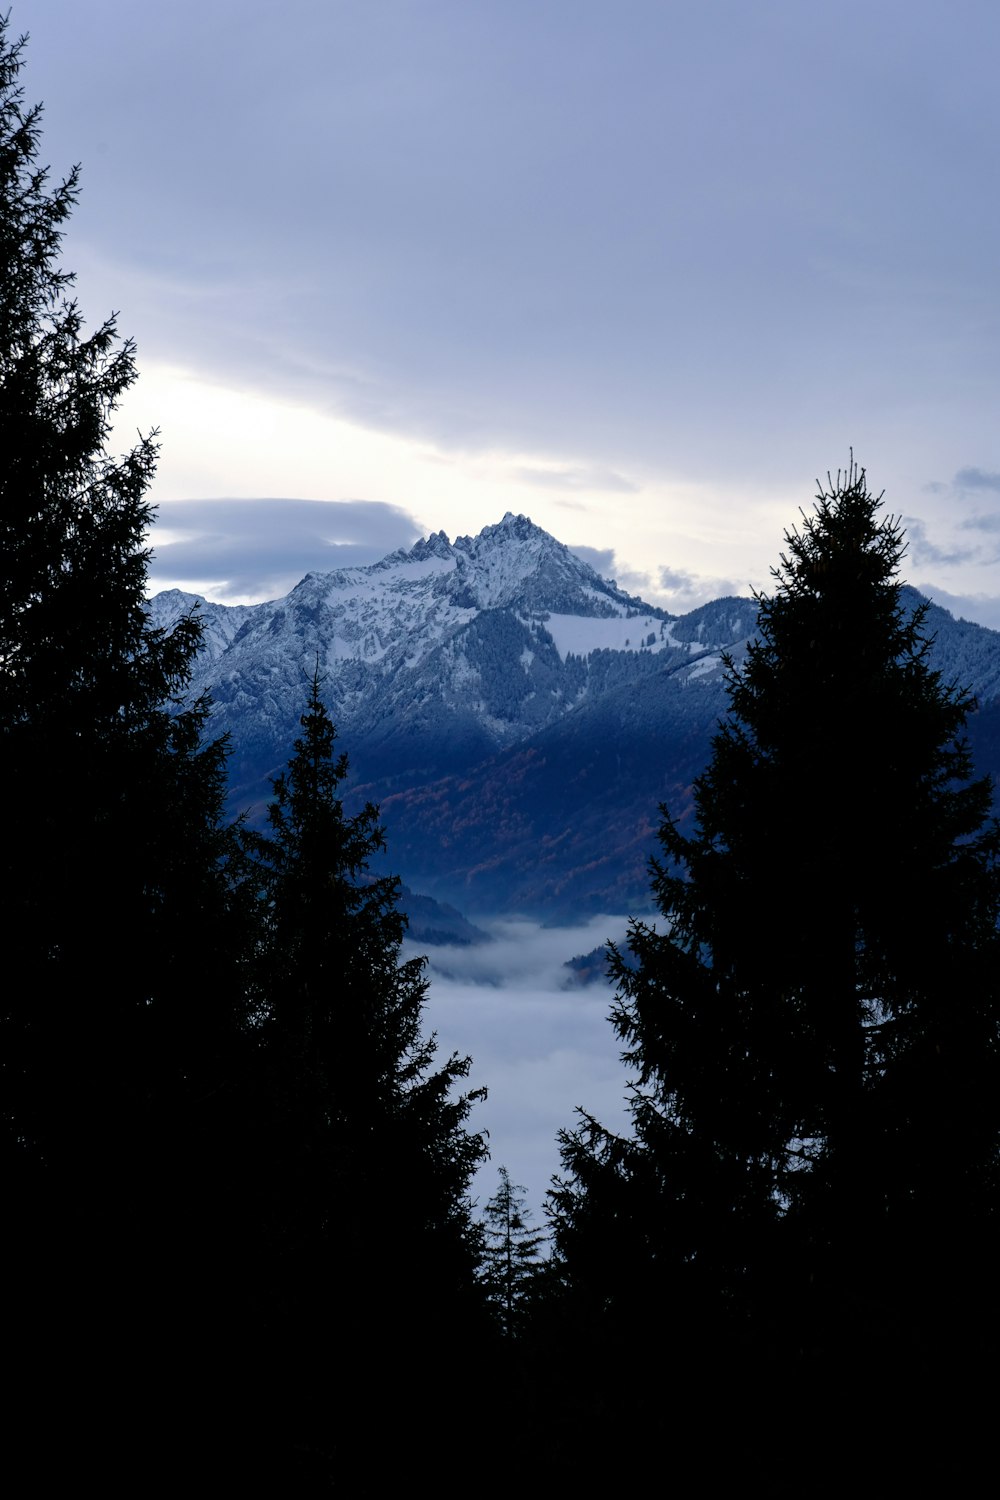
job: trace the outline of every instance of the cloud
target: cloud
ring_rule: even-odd
[[[601,549],[580,544],[569,549],[604,578],[613,581],[621,590],[639,597],[646,602],[682,612],[707,601],[738,590],[727,580],[701,578],[682,570],[660,569],[658,582],[649,572],[630,568],[618,558],[614,548]]]
[[[626,592],[639,596],[650,602],[661,602],[656,599],[656,590],[650,574],[645,571],[630,569],[619,564],[615,577],[618,586]]]
[[[614,549],[600,549],[584,545],[571,545],[570,551],[588,565],[604,579],[617,579]]]
[[[627,1073],[620,1061],[620,1044],[608,1019],[613,993],[611,985],[598,982],[581,989],[568,983],[565,961],[608,941],[625,939],[626,918],[605,916],[576,927],[548,929],[522,920],[487,923],[495,942],[477,948],[425,948],[430,960],[427,1026],[437,1032],[442,1054],[472,1055],[471,1087],[487,1086],[488,1099],[474,1110],[470,1127],[489,1130],[490,1161],[479,1173],[474,1193],[482,1202],[496,1190],[496,1167],[506,1165],[513,1181],[524,1184],[537,1221],[552,1174],[559,1169],[557,1131],[573,1127],[576,1107],[585,1107],[611,1129],[628,1130],[625,1102]],[[407,957],[424,950],[408,940],[403,944]]]
[[[671,568],[664,566],[659,569],[659,585],[660,589],[682,592],[692,592],[694,580],[692,574],[685,570]]]
[[[519,481],[536,486],[574,491],[584,490],[623,493],[638,493],[639,488],[636,484],[612,470],[604,468],[547,468],[521,467],[514,471]]]
[[[912,564],[919,566],[949,566],[970,561],[977,557],[979,549],[974,547],[959,547],[945,548],[931,541],[927,534],[926,523],[914,517],[904,516],[900,518],[904,527],[907,555]]]
[[[943,495],[965,496],[969,491],[983,491],[1000,493],[1000,473],[987,471],[974,466],[967,466],[957,471],[950,482],[930,481],[921,487],[922,493],[938,496]],[[975,528],[978,524],[977,517],[960,522],[962,526]],[[908,526],[912,526],[913,522],[907,518],[903,518]],[[995,529],[989,525],[981,529]]]
[[[964,519],[959,524],[961,529],[978,531],[986,533],[992,533],[1000,531],[1000,513],[993,513],[981,514]]]
[[[969,467],[959,470],[956,474],[954,480],[954,487],[960,490],[990,490],[1000,492],[1000,473],[991,473],[975,467]]]
[[[619,559],[612,548],[600,549],[584,545],[573,545],[570,550],[605,578],[613,580],[623,591],[637,596],[649,604],[657,605],[671,613],[682,614],[721,597],[746,596],[749,592],[747,585],[734,583],[731,579],[697,574],[681,568],[661,567],[655,573],[630,568]]]
[[[354,500],[335,501],[265,498],[167,501],[160,506],[150,539],[154,552],[149,579],[155,588],[180,583],[223,600],[277,597],[289,591],[307,572],[371,564],[399,546],[411,545],[421,533],[416,521],[402,508],[382,502]]]
[[[997,117],[988,45],[959,46],[945,10],[925,27],[888,27],[872,38],[874,70],[916,78],[947,55],[962,96],[984,116],[967,153],[949,151],[936,109],[918,99],[905,111],[852,63],[856,37],[830,13],[805,26],[718,27],[713,7],[629,6],[627,25],[611,6],[393,6],[390,27],[383,6],[294,6],[298,21],[277,35],[266,6],[241,6],[238,47],[223,24],[190,41],[193,4],[141,8],[143,24],[110,26],[95,50],[90,6],[51,0],[32,18],[32,89],[46,100],[46,160],[87,163],[73,257],[85,249],[83,308],[122,307],[124,331],[136,332],[143,360],[196,369],[227,387],[258,391],[467,451],[595,454],[608,473],[540,468],[529,481],[571,494],[592,483],[614,484],[619,453],[648,473],[797,484],[851,432],[866,449],[912,443],[914,427],[945,429],[920,472],[946,472],[939,456],[997,404],[991,354],[996,284],[992,233],[954,236],[966,203],[980,204],[985,149]],[[810,88],[814,54],[841,80],[841,109],[817,112]],[[968,370],[990,372],[970,394]],[[259,88],[261,66],[278,84]]]
[[[570,550],[603,578],[612,581],[625,592],[637,595],[650,602],[657,602],[652,596],[654,591],[649,573],[632,569],[620,561],[612,548],[597,548],[581,544],[571,546]]]
[[[747,586],[738,584],[729,579],[696,574],[685,569],[660,566],[655,587],[655,600],[675,613],[684,613],[712,600],[733,595],[748,595]]]
[[[655,574],[630,568],[619,559],[613,548],[601,549],[576,544],[571,550],[603,577],[614,580],[619,588],[671,613],[682,614],[721,597],[749,595],[747,583],[738,584],[728,578],[697,574],[682,568],[660,567]]]
[[[621,943],[626,937],[627,919],[621,916],[598,915],[576,926],[544,927],[524,919],[499,920],[483,924],[493,939],[489,944],[461,946],[451,945],[428,949],[432,970],[458,982],[490,986],[503,985],[508,991],[545,989],[554,993],[570,989],[575,993],[573,976],[564,968],[568,959],[587,953],[611,940]],[[406,938],[406,943],[416,951],[421,947]],[[509,1044],[517,1049],[517,1038],[508,1038]]]

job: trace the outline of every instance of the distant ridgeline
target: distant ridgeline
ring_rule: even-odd
[[[472,913],[529,911],[555,918],[649,906],[647,862],[655,847],[660,803],[682,819],[689,807],[691,782],[707,762],[713,730],[725,707],[723,652],[739,663],[757,620],[754,600],[728,597],[676,617],[617,588],[526,517],[509,515],[474,538],[435,534],[368,567],[307,575],[285,598],[251,607],[199,602],[206,635],[193,686],[214,698],[213,728],[231,735],[231,806],[259,820],[270,795],[270,780],[288,759],[309,678],[318,659],[325,697],[351,765],[349,809],[369,799],[380,803],[389,845],[388,865],[412,885]],[[932,605],[927,618],[934,667],[974,691],[981,707],[969,726],[979,770],[1000,770],[1000,633],[963,621]],[[197,597],[172,589],[151,600],[152,623],[169,628],[192,608]]]

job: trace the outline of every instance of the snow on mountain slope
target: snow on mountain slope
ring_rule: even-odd
[[[641,611],[646,634],[668,617],[608,584],[565,547],[527,519],[509,514],[474,538],[460,536],[453,545],[442,531],[367,567],[307,575],[286,598],[267,604],[238,608],[200,603],[207,634],[207,660],[215,661],[222,655],[243,659],[271,653],[276,642],[289,633],[310,638],[319,649],[321,669],[347,661],[415,666],[435,647],[486,610],[513,609],[526,617],[558,611],[561,618],[620,622]],[[168,623],[192,607],[197,597],[176,590],[157,596],[150,609],[156,623]],[[590,650],[613,642],[595,633]],[[614,647],[621,650],[627,631],[615,631]]]
[[[610,617],[590,618],[572,614],[550,613],[545,621],[545,629],[552,638],[562,661],[569,655],[586,656],[597,650],[647,650],[658,652],[675,645],[669,634],[670,623],[658,615],[646,614],[641,615],[625,614]]]
[[[319,666],[326,701],[356,764],[376,778],[387,775],[421,779],[463,765],[520,741],[573,710],[588,694],[645,672],[650,656],[677,666],[734,642],[726,621],[721,637],[685,638],[680,621],[617,588],[528,518],[508,514],[497,524],[453,542],[441,531],[366,567],[307,575],[285,598],[251,607],[198,604],[206,629],[206,647],[198,661],[192,686],[213,696],[215,727],[231,736],[233,777],[238,787],[259,787],[288,754],[312,672]],[[168,627],[197,603],[193,596],[174,591],[154,598],[149,609],[156,624]]]
[[[150,602],[152,622],[166,629],[197,605],[207,629],[192,688],[212,694],[214,731],[230,734],[232,807],[261,817],[272,777],[287,762],[314,670],[352,764],[351,798],[381,801],[390,842],[403,874],[445,898],[481,908],[569,911],[643,896],[657,804],[685,813],[691,779],[706,761],[713,729],[726,709],[724,652],[738,665],[756,628],[756,601],[729,596],[675,617],[619,590],[527,518],[510,515],[473,538],[432,535],[367,567],[307,575],[285,598],[253,606],[225,607],[173,590]],[[930,608],[925,627],[935,638],[931,659],[947,679],[969,687],[986,707],[969,726],[981,769],[1000,767],[1000,635]],[[903,604],[916,608],[920,596],[906,589]]]
[[[267,609],[268,605],[238,606],[225,606],[177,589],[171,589],[158,594],[149,601],[148,612],[153,627],[168,630],[182,618],[196,610],[203,624],[203,643],[200,658],[200,670],[223,655],[236,635],[257,611]]]

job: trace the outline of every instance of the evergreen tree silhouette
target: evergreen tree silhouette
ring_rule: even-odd
[[[525,1207],[525,1188],[512,1182],[506,1167],[500,1166],[500,1187],[488,1201],[483,1212],[484,1254],[483,1281],[504,1333],[508,1337],[516,1335],[524,1320],[527,1299],[541,1269],[540,1250],[547,1236],[530,1226],[531,1214]]]
[[[0,868],[9,977],[0,1017],[4,1167],[17,1303],[8,1332],[22,1359],[20,1388],[32,1391],[31,1361],[43,1362],[42,1390],[78,1351],[102,1345],[109,1371],[134,1370],[128,1383],[109,1374],[108,1403],[139,1387],[134,1372],[169,1362],[165,1349],[156,1350],[191,1288],[187,1270],[207,1235],[201,1216],[233,1062],[238,990],[231,981],[227,838],[220,822],[224,785],[224,747],[201,743],[208,706],[182,701],[201,630],[194,616],[168,634],[151,628],[146,611],[148,498],[157,452],[153,434],[119,458],[107,451],[112,415],[136,377],[134,345],[117,337],[114,317],[89,331],[58,261],[62,230],[77,198],[78,170],[54,187],[39,164],[40,107],[25,108],[19,80],[26,40],[11,41],[8,17],[0,17],[0,775],[6,796]],[[84,1426],[93,1386],[82,1379],[73,1404]]]
[[[0,20],[0,442],[0,567],[0,771],[8,791],[3,860],[5,911],[22,980],[6,1013],[9,1101],[6,1113],[20,1159],[55,1163],[63,1153],[91,1153],[90,1133],[119,1126],[122,1091],[146,1092],[149,1080],[113,1076],[126,1034],[139,1046],[157,998],[176,983],[185,926],[217,887],[222,838],[216,826],[223,791],[223,750],[219,744],[200,748],[206,705],[177,709],[201,635],[193,616],[169,634],[151,629],[144,606],[148,554],[143,542],[153,511],[145,496],[155,468],[156,446],[151,436],[118,460],[105,452],[111,417],[136,375],[133,344],[118,341],[113,317],[90,334],[68,293],[74,277],[56,267],[62,226],[77,198],[78,170],[53,190],[38,165],[40,107],[24,111],[18,78],[25,41],[9,42],[5,17]]]
[[[275,782],[269,832],[257,847],[264,941],[255,976],[260,1045],[260,1140],[249,1161],[254,1190],[263,1203],[252,1275],[259,1286],[258,1315],[285,1368],[300,1371],[303,1382],[284,1392],[286,1420],[321,1448],[332,1443],[353,1453],[373,1419],[370,1390],[389,1380],[403,1349],[413,1368],[431,1369],[475,1333],[479,1299],[476,1280],[479,1246],[468,1203],[471,1177],[486,1153],[484,1138],[465,1129],[472,1105],[483,1091],[456,1092],[471,1063],[457,1054],[435,1067],[436,1039],[421,1032],[427,986],[423,958],[401,959],[405,919],[397,907],[399,880],[369,874],[369,861],[385,845],[376,807],[370,804],[354,817],[345,815],[341,794],[349,763],[335,752],[335,730],[321,698],[317,673],[288,768]],[[411,1383],[387,1393],[378,1410],[407,1425],[431,1394]],[[353,1371],[351,1389],[332,1394],[322,1352],[333,1339]]]
[[[989,780],[974,781],[962,731],[974,704],[928,665],[923,606],[912,612],[901,595],[902,533],[852,462],[791,535],[744,663],[729,662],[730,711],[694,791],[695,830],[688,835],[666,816],[652,884],[662,922],[632,922],[628,939],[638,967],[610,953],[619,993],[613,1017],[631,1071],[632,1137],[616,1138],[589,1117],[561,1139],[565,1177],[554,1193],[556,1239],[580,1306],[626,1330],[666,1327],[695,1367],[707,1348],[751,1382],[770,1361],[813,1391],[845,1389],[859,1357],[887,1383],[917,1382],[932,1369],[970,1361],[977,1341],[995,1349],[996,1300],[988,1265],[996,1247],[998,1140],[998,839]]]

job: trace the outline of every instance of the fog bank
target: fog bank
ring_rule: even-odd
[[[628,919],[609,915],[574,927],[544,928],[526,921],[479,923],[495,940],[476,948],[405,944],[407,958],[423,951],[429,959],[430,987],[426,1026],[436,1031],[443,1056],[455,1051],[473,1058],[470,1086],[488,1088],[488,1100],[476,1107],[470,1123],[474,1129],[489,1131],[490,1160],[479,1174],[475,1191],[481,1205],[497,1189],[497,1166],[506,1165],[513,1182],[525,1185],[535,1224],[544,1223],[543,1206],[552,1175],[560,1169],[556,1132],[574,1126],[577,1106],[586,1109],[611,1129],[626,1129],[625,1071],[619,1059],[620,1044],[608,1019],[614,992],[608,981],[578,986],[565,966],[566,961],[610,940],[623,941]]]

